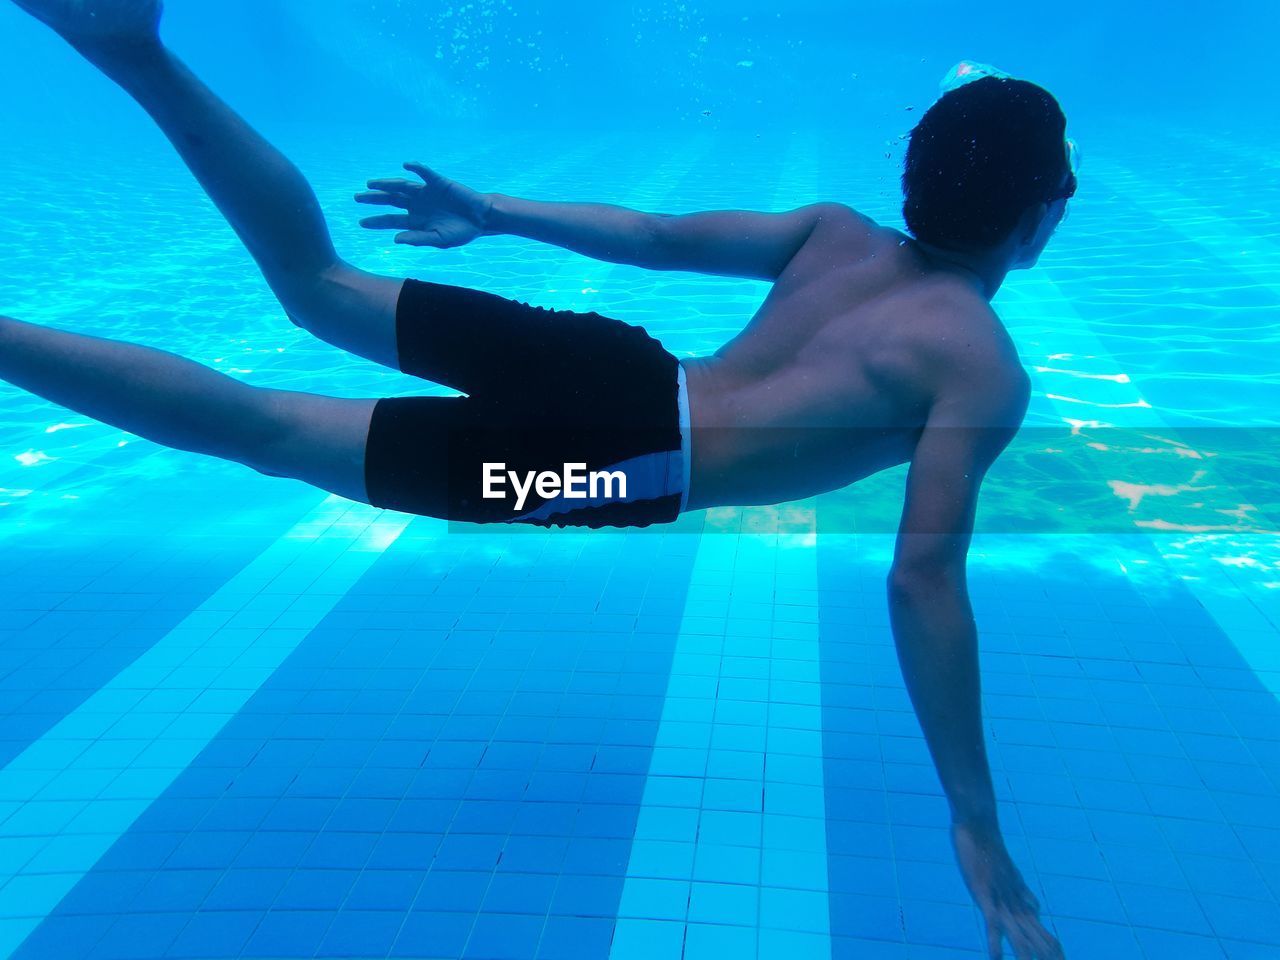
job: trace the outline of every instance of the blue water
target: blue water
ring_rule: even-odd
[[[982,930],[948,848],[944,801],[898,673],[882,587],[891,545],[885,525],[844,520],[896,511],[903,472],[872,479],[847,498],[696,515],[655,533],[467,532],[350,503],[234,465],[165,450],[0,384],[0,954],[19,958],[270,957],[626,958],[817,957],[929,960],[982,957]],[[955,5],[790,3],[782,14],[753,5],[656,3],[592,11],[573,3],[173,2],[165,35],[205,78],[295,160],[313,182],[343,255],[367,270],[467,284],[551,306],[595,310],[644,325],[680,356],[710,351],[743,325],[768,290],[753,282],[640,272],[501,237],[449,252],[403,249],[359,230],[352,192],[414,157],[476,187],[546,199],[592,199],[669,212],[730,206],[775,210],[835,198],[896,226],[901,141],[951,62],[973,56],[1045,83],[1059,95],[1087,158],[1072,212],[1037,269],[1012,275],[996,301],[1036,385],[1022,452],[997,468],[987,516],[1040,507],[1030,530],[995,521],[975,542],[969,579],[980,629],[988,742],[1008,845],[1070,957],[1255,960],[1280,951],[1280,555],[1273,488],[1239,466],[1240,435],[1262,449],[1280,411],[1280,217],[1268,3],[1225,4],[1206,20],[1180,10]],[[334,350],[290,325],[230,231],[138,109],[8,4],[0,7],[3,156],[0,160],[0,311],[23,319],[163,347],[258,385],[357,396],[423,392],[422,384]]]

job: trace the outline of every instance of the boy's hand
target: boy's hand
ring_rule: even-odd
[[[956,823],[951,828],[953,844],[965,883],[983,915],[986,924],[988,957],[998,960],[1003,956],[1002,941],[1007,939],[1017,960],[1065,960],[1061,945],[1039,920],[1039,904],[1014,865],[997,828]]]
[[[492,198],[442,176],[420,163],[406,163],[404,168],[418,175],[422,182],[400,179],[381,179],[368,181],[369,191],[357,194],[355,198],[358,203],[398,207],[406,213],[374,216],[361,220],[361,226],[371,229],[391,229],[401,231],[394,237],[395,243],[442,248],[457,247],[470,242],[486,232],[492,205]]]

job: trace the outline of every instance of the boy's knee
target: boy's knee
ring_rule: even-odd
[[[320,269],[290,271],[268,278],[273,291],[284,308],[291,322],[304,329],[324,328],[367,309],[368,291],[361,282],[364,274],[342,261],[337,261],[330,266]]]
[[[268,282],[291,322],[296,326],[306,329],[332,309],[331,301],[332,297],[324,271],[289,271],[267,276]]]
[[[395,319],[399,295],[403,281],[369,274],[339,260],[328,268],[308,273],[292,273],[267,277],[292,324],[345,350],[387,365],[396,366]]]

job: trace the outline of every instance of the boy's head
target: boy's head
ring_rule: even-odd
[[[944,249],[974,253],[995,248],[1008,241],[1015,230],[1027,230],[1027,242],[1042,246],[1062,216],[1066,201],[1076,190],[1070,147],[1065,137],[1066,119],[1056,99],[1043,88],[1023,80],[987,75],[949,90],[923,116],[911,134],[902,181],[905,196],[904,215],[909,230],[920,241]],[[1040,251],[1029,251],[1031,262]]]

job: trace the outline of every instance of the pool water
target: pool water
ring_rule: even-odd
[[[848,493],[780,507],[709,511],[645,532],[475,530],[383,512],[225,463],[162,449],[0,384],[0,957],[24,958],[365,957],[600,958],[818,957],[935,960],[982,957],[983,929],[950,854],[945,802],[898,671],[883,588],[904,472],[895,470]],[[1280,201],[1272,128],[1209,130],[1171,114],[1092,123],[1079,197],[1038,268],[1012,275],[996,301],[1035,384],[1027,429],[993,476],[968,575],[981,636],[986,729],[1006,840],[1069,957],[1252,960],[1280,952],[1280,545],[1269,438],[1280,408]],[[502,237],[448,252],[407,249],[359,230],[351,194],[413,153],[476,187],[541,198],[596,199],[669,212],[730,206],[775,210],[835,198],[897,225],[898,113],[874,131],[779,121],[761,129],[700,121],[696,112],[668,136],[586,122],[569,132],[451,126],[448,138],[355,122],[330,126],[280,116],[262,126],[311,177],[343,255],[365,269],[470,285],[554,307],[595,310],[643,325],[680,356],[710,351],[743,326],[768,290],[762,283],[637,271]],[[262,386],[369,397],[437,389],[339,352],[290,325],[236,240],[158,137],[134,117],[119,139],[85,134],[69,105],[46,122],[21,109],[8,121],[25,148],[0,159],[0,305],[14,317],[162,347]],[[109,98],[50,41],[48,56],[65,56],[72,95]],[[38,31],[4,8],[0,23],[34,45]],[[660,28],[688,32],[674,6]]]

